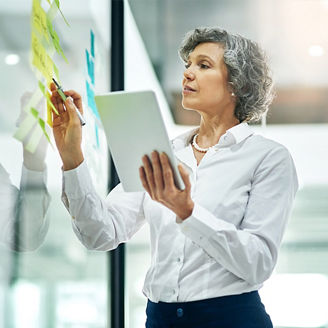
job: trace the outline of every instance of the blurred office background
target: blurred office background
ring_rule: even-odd
[[[178,47],[185,33],[198,26],[218,26],[258,41],[267,52],[275,78],[277,94],[265,123],[254,125],[255,130],[286,145],[294,157],[300,181],[300,188],[281,248],[278,264],[272,277],[264,285],[260,293],[276,328],[328,328],[328,73],[328,0],[130,0],[126,3],[125,42],[126,89],[154,88],[157,93],[169,132],[172,137],[198,123],[198,116],[181,108],[181,80],[184,67],[178,56]],[[49,147],[47,155],[48,185],[51,201],[47,214],[50,224],[45,241],[36,251],[22,253],[0,250],[0,327],[27,328],[96,328],[105,327],[108,319],[108,261],[105,253],[86,250],[78,241],[71,229],[70,217],[61,202],[61,166],[57,152]],[[27,91],[33,91],[38,84],[29,64],[30,38],[30,15],[33,1],[10,0],[0,2],[0,114],[0,163],[8,173],[13,184],[19,186],[22,162],[22,145],[12,137],[16,129],[15,124],[20,114],[20,97]],[[96,59],[96,92],[110,91],[110,2],[105,0],[62,0],[62,10],[71,25],[66,26],[60,16],[56,17],[55,25],[69,64],[56,57],[63,87],[76,89],[85,96],[86,67],[84,50],[89,48],[89,30],[95,31]],[[150,257],[148,229],[146,225],[126,246],[126,327],[144,328],[146,300],[141,290]],[[90,166],[94,168],[93,177],[100,194],[105,194],[106,182],[95,165],[100,162],[102,169],[107,166],[107,154],[99,150],[89,155]]]

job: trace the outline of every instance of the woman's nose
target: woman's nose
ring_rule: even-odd
[[[195,75],[190,68],[186,68],[188,69],[185,69],[184,74],[185,78],[189,80],[193,80],[195,77]]]

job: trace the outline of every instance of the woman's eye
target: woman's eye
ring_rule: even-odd
[[[191,65],[187,63],[184,65],[187,70],[190,66]]]
[[[210,67],[209,66],[205,64],[201,63],[200,66],[202,69],[206,69]]]

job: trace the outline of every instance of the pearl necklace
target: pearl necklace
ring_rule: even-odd
[[[204,153],[205,153],[212,147],[204,148],[199,147],[197,143],[196,144],[196,140],[198,136],[198,134],[194,135],[192,142],[192,146],[198,151]]]

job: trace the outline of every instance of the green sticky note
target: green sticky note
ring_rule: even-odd
[[[46,127],[45,121],[43,119],[39,118],[39,125],[41,128],[43,132],[43,133],[50,144],[51,144],[51,141],[49,136],[47,132],[45,127]]]
[[[62,12],[60,8],[60,4],[59,0],[54,0],[54,1],[56,4],[60,13],[64,20],[68,27],[69,26],[70,26],[68,22]]]
[[[31,107],[30,110],[31,114],[36,118],[38,118],[39,114],[39,113],[35,108]]]
[[[46,88],[44,84],[40,81],[39,80],[38,84],[41,91],[44,96],[46,93]]]
[[[57,5],[56,5],[54,0],[50,5],[50,2],[49,0],[50,7],[47,13],[47,18],[51,21],[53,21],[56,15],[57,15],[58,9]]]
[[[39,86],[39,87],[42,93],[45,97],[48,104],[49,105],[50,105],[54,112],[58,115],[59,115],[58,111],[57,110],[53,104],[50,98],[50,96],[46,89],[46,86],[40,81],[38,82]]]
[[[68,61],[60,45],[58,34],[56,32],[50,19],[47,19],[48,32],[49,32],[51,39],[53,45],[58,54],[62,56],[64,60],[68,63]]]

